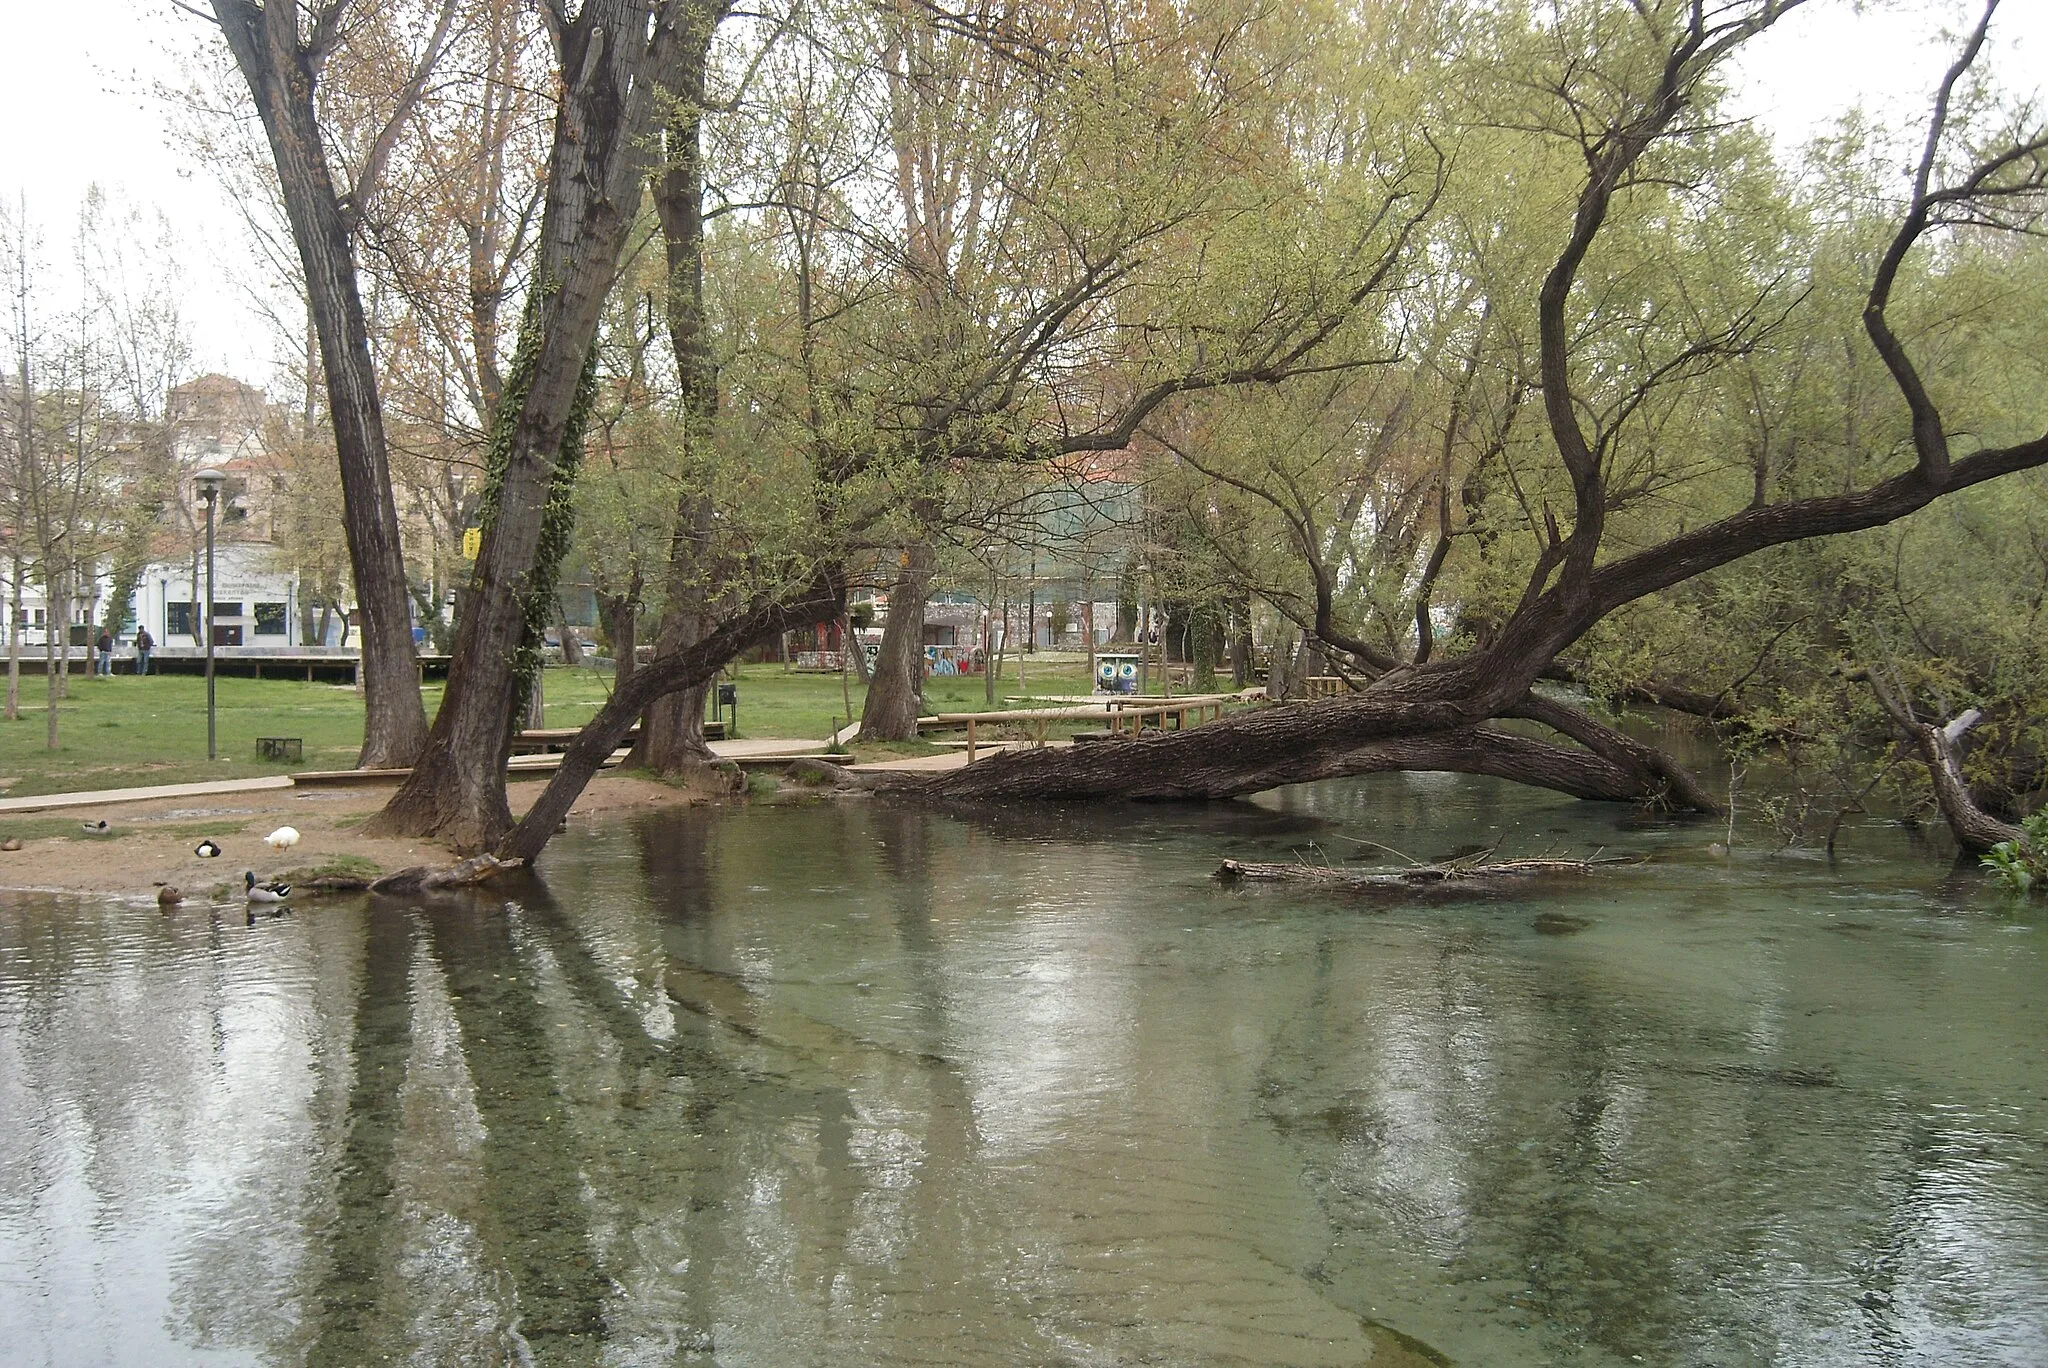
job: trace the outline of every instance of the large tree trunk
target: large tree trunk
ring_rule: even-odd
[[[665,130],[666,162],[652,186],[663,234],[667,265],[666,318],[679,378],[684,442],[681,474],[685,488],[679,496],[671,540],[664,613],[657,640],[657,657],[691,649],[711,630],[715,549],[713,507],[700,485],[712,458],[718,397],[703,301],[703,177],[701,144],[704,67],[713,30],[729,6],[725,0],[713,0],[701,28],[686,35],[676,73],[677,100]],[[715,758],[706,741],[703,718],[708,681],[661,697],[649,707],[631,763],[668,774]]]
[[[412,764],[428,736],[408,607],[408,591],[377,385],[350,238],[350,226],[330,173],[314,99],[318,60],[301,46],[298,30],[299,6],[241,0],[215,0],[214,10],[251,94],[268,139],[300,260],[323,363],[343,496],[343,522],[358,603],[363,611],[361,680],[365,691],[365,733],[358,763],[365,768]]]
[[[637,590],[618,596],[599,594],[598,601],[614,661],[614,687],[624,684],[631,676],[637,665],[637,636],[638,614]]]
[[[928,786],[938,796],[961,799],[1211,799],[1242,795],[1288,784],[1384,770],[1446,770],[1495,775],[1592,798],[1657,801],[1701,811],[1715,811],[1713,797],[1675,761],[1564,704],[1526,693],[1527,680],[1512,699],[1497,696],[1526,670],[1503,676],[1468,662],[1460,670],[1412,671],[1388,677],[1371,689],[1334,698],[1239,712],[1200,727],[1108,743],[1017,751],[942,775]],[[1484,724],[1496,717],[1525,717],[1558,731],[1577,746],[1534,741]]]
[[[711,507],[708,498],[685,495],[680,501],[671,549],[665,607],[655,653],[655,660],[695,647],[713,626],[705,576],[710,568]],[[649,706],[630,763],[657,773],[672,773],[715,759],[705,738],[703,720],[707,682],[657,697]]]
[[[917,734],[917,720],[923,711],[922,684],[924,676],[923,620],[937,554],[929,543],[920,540],[907,547],[891,590],[881,646],[863,708],[859,739],[866,742],[913,740]]]
[[[678,25],[696,15],[693,7],[658,3],[653,16],[627,0],[588,0],[560,37],[564,86],[558,111],[534,279],[546,285],[532,295],[518,355],[498,410],[483,540],[455,644],[443,703],[413,772],[365,829],[383,834],[440,837],[459,849],[487,849],[512,827],[504,778],[511,721],[531,659],[536,613],[544,613],[568,533],[570,485],[594,378],[590,366],[599,319],[651,160],[651,138],[663,101],[656,84],[671,72],[679,49]]]

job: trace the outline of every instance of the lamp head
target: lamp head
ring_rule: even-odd
[[[226,476],[219,470],[209,467],[198,470],[193,476],[194,484],[201,497],[211,504],[216,500],[226,480]]]

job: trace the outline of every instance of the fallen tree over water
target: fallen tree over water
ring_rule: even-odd
[[[1236,796],[1289,784],[1395,771],[1443,771],[1496,777],[1594,800],[1650,803],[1711,814],[1720,807],[1700,782],[1672,758],[1562,702],[1531,694],[1493,715],[1539,722],[1560,735],[1548,741],[1486,722],[1461,723],[1452,704],[1400,702],[1370,691],[1341,698],[1302,702],[1237,714],[1189,731],[1156,733],[1058,750],[1021,750],[940,775],[922,785],[933,796],[963,800],[1034,798],[1212,799]]]
[[[1509,777],[1591,797],[1629,797],[1712,811],[1713,799],[1671,759],[1531,690],[1565,651],[1616,610],[1769,548],[1884,526],[1985,481],[2048,465],[2048,434],[1957,455],[1945,415],[1887,315],[1902,269],[1924,237],[1960,225],[2025,228],[2048,200],[2048,129],[2019,124],[2009,142],[1962,152],[1948,124],[1952,94],[1979,56],[1996,5],[1989,5],[1941,84],[1906,208],[1874,271],[1861,323],[1910,419],[1910,467],[1861,488],[1853,479],[1793,486],[1775,501],[1761,476],[1748,504],[1663,536],[1635,521],[1607,531],[1641,496],[1624,467],[1658,460],[1655,434],[1639,449],[1625,433],[1628,419],[1684,376],[1700,376],[1761,349],[1788,315],[1766,286],[1728,320],[1694,328],[1682,348],[1660,363],[1605,372],[1581,354],[1575,301],[1582,269],[1618,198],[1653,175],[1642,164],[1655,147],[1685,137],[1683,118],[1715,63],[1746,38],[1775,22],[1787,6],[1762,3],[1708,12],[1697,6],[1667,35],[1654,87],[1619,96],[1607,117],[1570,132],[1587,169],[1569,234],[1538,292],[1537,325],[1542,405],[1555,465],[1542,488],[1570,501],[1560,514],[1545,495],[1523,499],[1527,532],[1539,546],[1518,605],[1479,632],[1465,655],[1430,656],[1428,634],[1406,662],[1368,644],[1322,641],[1369,682],[1357,692],[1312,703],[1246,712],[1194,729],[1115,744],[1012,752],[936,779],[929,791],[945,799],[1201,799],[1234,796],[1301,781],[1388,769],[1446,769]],[[1519,716],[1558,731],[1560,744],[1514,737],[1491,723]],[[1415,607],[1422,622],[1432,609],[1426,576]]]

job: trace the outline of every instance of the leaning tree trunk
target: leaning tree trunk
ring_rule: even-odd
[[[868,742],[914,740],[917,735],[917,720],[923,709],[922,686],[924,674],[923,621],[936,559],[935,550],[922,539],[908,546],[889,594],[889,609],[878,656],[863,708],[859,739]]]
[[[1981,710],[1971,708],[1942,727],[1920,721],[1903,692],[1894,692],[1874,670],[1857,670],[1848,677],[1868,682],[1881,706],[1918,751],[1928,771],[1939,810],[1962,849],[1970,853],[1982,855],[2001,843],[2023,839],[2023,829],[1986,812],[1978,805],[1963,774],[1955,746],[1982,718]]]
[[[629,0],[587,0],[561,37],[562,76],[534,278],[518,356],[498,406],[482,544],[456,640],[442,705],[412,774],[364,829],[383,834],[441,838],[459,849],[486,849],[512,828],[504,771],[511,721],[532,656],[535,612],[544,611],[568,536],[571,484],[594,375],[591,365],[598,323],[652,158],[651,139],[663,101],[656,83],[667,79],[679,55],[679,26],[699,16],[696,7],[658,2],[653,13]]]
[[[1244,711],[1196,728],[1085,746],[1014,751],[941,776],[926,791],[950,799],[1212,799],[1241,795],[1290,784],[1383,770],[1450,770],[1495,775],[1592,798],[1652,801],[1703,811],[1715,811],[1713,796],[1675,761],[1566,705],[1528,693],[1527,663],[1510,666],[1469,657],[1457,665],[1390,675],[1369,689],[1332,698]],[[1551,728],[1573,744],[1539,743],[1484,725],[1496,717],[1523,717]]]
[[[692,646],[655,658],[618,689],[565,751],[562,765],[518,825],[497,842],[495,853],[502,858],[535,859],[557,830],[585,786],[595,776],[651,702],[674,691],[702,688],[727,662],[799,624],[837,615],[843,609],[844,583],[836,570],[828,570],[798,591],[776,599],[759,598],[732,613]]]
[[[409,598],[376,376],[367,334],[348,222],[331,176],[315,104],[316,65],[299,47],[298,6],[215,0],[215,11],[267,135],[304,276],[324,370],[343,498],[343,526],[362,618],[360,678],[365,690],[365,732],[359,767],[388,767],[412,764],[426,742],[427,730],[408,606]]]

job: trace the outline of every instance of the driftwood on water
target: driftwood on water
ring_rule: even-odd
[[[1225,883],[1287,883],[1397,896],[1485,896],[1507,891],[1536,879],[1585,876],[1600,868],[1641,863],[1633,857],[1621,856],[1581,860],[1541,858],[1482,863],[1458,862],[1391,869],[1353,870],[1295,863],[1224,861],[1215,876]]]

